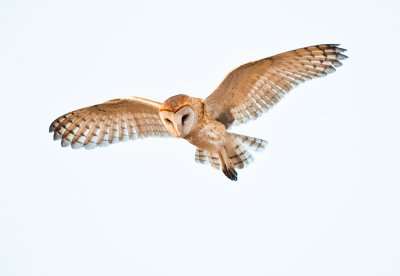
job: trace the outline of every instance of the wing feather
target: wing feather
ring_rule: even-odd
[[[277,103],[292,89],[305,81],[325,76],[336,71],[335,67],[339,67],[343,64],[339,61],[348,57],[341,53],[347,50],[339,48],[339,44],[323,44],[303,48],[283,53],[267,58],[245,64],[230,72],[223,81],[211,95],[204,99],[205,109],[208,115],[223,123],[228,127],[235,123],[244,123],[249,120],[257,118]]]
[[[54,132],[53,140],[60,140],[63,147],[70,146],[75,149],[82,148],[91,149],[97,147],[139,138],[156,136],[161,137],[170,136],[159,117],[159,108],[161,103],[137,97],[129,97],[131,98],[116,99],[100,104],[76,110],[63,115],[58,118],[50,125],[49,132]]]

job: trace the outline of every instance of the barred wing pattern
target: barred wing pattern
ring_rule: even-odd
[[[293,88],[307,80],[325,76],[335,71],[335,67],[339,67],[343,64],[339,61],[348,58],[341,53],[347,50],[339,48],[339,44],[322,44],[303,48],[287,52],[243,65],[230,72],[213,93],[204,100],[207,114],[221,122],[227,127],[233,124],[245,123],[249,120],[258,118],[262,113],[267,111],[274,105],[287,93]]]
[[[100,146],[105,146],[119,142],[140,138],[152,136],[171,136],[165,128],[159,116],[159,111],[160,103],[146,99],[135,97],[111,100],[104,103],[80,109],[66,114],[56,119],[49,128],[49,132],[54,132],[54,140],[61,140],[61,145],[64,147],[70,146],[75,149],[82,148],[91,149]]]

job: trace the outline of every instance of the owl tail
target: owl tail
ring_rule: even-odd
[[[236,181],[237,179],[237,173],[235,168],[241,169],[245,167],[253,161],[253,157],[246,149],[243,145],[244,145],[256,151],[260,151],[264,149],[267,143],[265,140],[260,139],[242,135],[230,133],[232,140],[228,142],[217,152],[211,152],[200,148],[196,148],[195,161],[204,164],[209,163],[213,168],[218,169],[222,169],[223,173],[230,179]]]

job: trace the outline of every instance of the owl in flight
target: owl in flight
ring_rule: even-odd
[[[324,76],[335,71],[335,67],[343,65],[340,61],[347,58],[342,52],[347,51],[336,44],[323,44],[303,48],[287,52],[245,64],[231,71],[217,88],[205,100],[182,94],[172,96],[162,103],[138,97],[132,97],[116,99],[70,112],[58,118],[51,124],[49,131],[54,133],[54,140],[61,139],[61,145],[65,147],[70,145],[75,149],[84,147],[90,149],[133,139],[156,136],[161,137],[169,136],[183,138],[196,147],[195,160],[200,163],[209,163],[213,168],[222,169],[223,173],[231,180],[237,180],[237,173],[235,169],[242,169],[252,161],[252,157],[246,147],[257,151],[265,149],[267,141],[227,131],[234,124],[241,124],[253,119],[260,117],[262,113],[267,111],[294,87],[307,80]]]

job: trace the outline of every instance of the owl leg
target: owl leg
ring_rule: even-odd
[[[228,158],[227,153],[225,147],[222,147],[222,148],[218,153],[219,158],[222,166],[222,170],[223,172],[230,180],[237,181],[237,174],[236,170],[235,170],[230,158]]]

